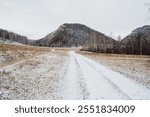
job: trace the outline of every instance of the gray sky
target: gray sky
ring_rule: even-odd
[[[37,39],[41,38],[45,36],[49,33],[57,29],[61,24],[66,23],[81,23],[86,25],[92,28],[108,35],[112,32],[115,36],[120,35],[124,36],[130,33],[134,29],[141,26],[146,25],[150,25],[150,20],[147,19],[150,13],[144,4],[149,2],[150,0],[0,0],[0,28],[6,29],[26,36],[32,39]]]

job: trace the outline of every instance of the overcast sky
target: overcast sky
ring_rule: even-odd
[[[61,24],[66,23],[81,23],[86,25],[107,35],[112,33],[116,36],[120,34],[120,35],[124,36],[130,33],[134,29],[141,26],[150,24],[150,20],[147,19],[150,14],[147,7],[144,4],[149,2],[149,0],[0,0],[0,28],[6,29],[26,36],[31,39],[37,39],[41,38],[45,36],[49,33],[57,29]]]

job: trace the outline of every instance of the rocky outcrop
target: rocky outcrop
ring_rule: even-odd
[[[133,31],[121,41],[126,49],[126,53],[129,54],[135,54],[140,55],[138,54],[143,55],[143,54],[146,55],[150,55],[150,25],[146,25],[148,26],[145,26],[138,28]]]
[[[20,35],[12,32],[10,32],[6,30],[0,29],[0,34],[1,40],[4,39],[2,40],[6,39],[11,41],[20,43],[25,44],[34,45],[35,41],[34,40],[30,40],[25,36]]]

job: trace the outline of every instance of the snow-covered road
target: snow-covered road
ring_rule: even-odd
[[[67,55],[68,50],[64,52],[51,52],[47,53],[25,60],[9,65],[0,68],[0,99],[56,99],[63,100],[61,99],[67,100],[71,99],[78,100],[95,99],[99,100],[104,99],[108,99],[112,100],[119,99],[150,99],[150,89],[140,84],[133,80],[127,78],[123,75],[110,69],[105,66],[98,63],[93,60],[86,57],[82,55],[78,54],[71,50]]]
[[[70,61],[66,77],[63,85],[61,88],[61,92],[57,95],[61,95],[62,100],[63,99],[150,99],[150,91],[147,87],[143,86],[132,80],[127,78],[119,73],[115,72],[100,64],[86,57],[72,51],[69,53],[70,57]]]

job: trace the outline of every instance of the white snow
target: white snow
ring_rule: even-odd
[[[5,56],[4,58],[1,54],[0,56],[0,64],[2,64],[5,60],[6,62]]]
[[[75,52],[71,51],[69,54],[70,58],[69,59],[69,64],[67,73],[64,81],[62,85],[64,86],[60,87],[61,90],[60,91],[58,95],[61,95],[61,98],[64,99],[86,99],[86,98],[88,94],[89,93],[85,90],[85,86],[83,78],[81,72],[79,71],[77,63],[73,54]]]
[[[59,73],[60,70],[61,72],[65,59],[64,55],[54,54],[50,52],[50,53],[40,55],[33,58],[21,61],[11,65],[0,68],[0,73],[4,74],[1,76],[0,77],[0,88],[2,92],[2,95],[0,95],[0,99],[57,99],[57,95],[56,94],[59,83],[59,79],[60,81],[64,75]]]
[[[84,76],[86,82],[88,87],[86,87],[90,90],[90,94],[89,99],[102,99],[100,98],[109,99],[150,99],[150,89],[137,83],[137,82],[127,78],[123,75],[121,75],[121,74],[111,70],[104,66],[88,58],[78,54],[74,53],[71,54],[76,58],[76,59]]]

